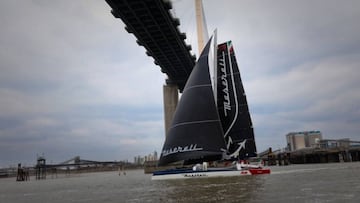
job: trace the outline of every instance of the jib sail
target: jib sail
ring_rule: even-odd
[[[217,106],[223,129],[225,141],[230,158],[245,159],[243,158],[256,156],[256,147],[254,137],[254,132],[246,98],[240,74],[236,60],[233,47],[231,41],[218,45],[217,56]]]

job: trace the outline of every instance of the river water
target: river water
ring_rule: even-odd
[[[360,162],[348,163],[315,164],[303,165],[294,165],[278,167],[272,167],[272,174],[268,175],[220,178],[179,180],[163,181],[151,181],[151,176],[146,174],[141,170],[127,171],[126,175],[119,176],[117,172],[106,172],[75,174],[69,176],[59,175],[56,179],[48,175],[46,180],[35,181],[33,176],[29,182],[16,182],[14,178],[0,179],[0,203],[14,203],[27,202],[31,203],[52,202],[155,202],[293,202],[353,202],[360,203]]]

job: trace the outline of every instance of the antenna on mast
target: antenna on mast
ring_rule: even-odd
[[[197,24],[198,45],[198,49],[199,55],[199,57],[204,47],[206,42],[209,38],[206,22],[204,12],[202,1],[203,0],[195,0],[195,9]]]

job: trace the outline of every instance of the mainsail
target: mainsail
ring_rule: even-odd
[[[226,142],[229,158],[243,159],[247,157],[252,157],[256,156],[256,148],[254,138],[254,132],[245,94],[236,60],[233,47],[231,41],[218,45],[217,56],[217,60],[218,64],[217,69],[217,106],[223,129],[225,142]]]
[[[220,160],[226,147],[221,123],[215,101],[214,93],[209,70],[209,56],[210,48],[216,44],[213,36],[206,45],[201,54],[186,84],[182,95],[175,112],[171,127],[168,131],[158,165],[165,165],[172,162],[185,161],[188,163],[202,161],[207,161]]]
[[[181,98],[176,109],[172,124],[167,134],[158,165],[164,165],[174,162],[183,161],[188,163],[226,159],[243,159],[256,156],[256,149],[253,128],[245,94],[231,41],[216,46],[216,31],[203,50],[186,84]],[[217,61],[217,65],[213,63]]]

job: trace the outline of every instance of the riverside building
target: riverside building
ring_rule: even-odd
[[[291,132],[286,135],[287,145],[287,150],[290,151],[294,151],[300,149],[312,147],[315,147],[319,145],[320,140],[322,140],[322,135],[320,131],[304,131],[302,132]]]

